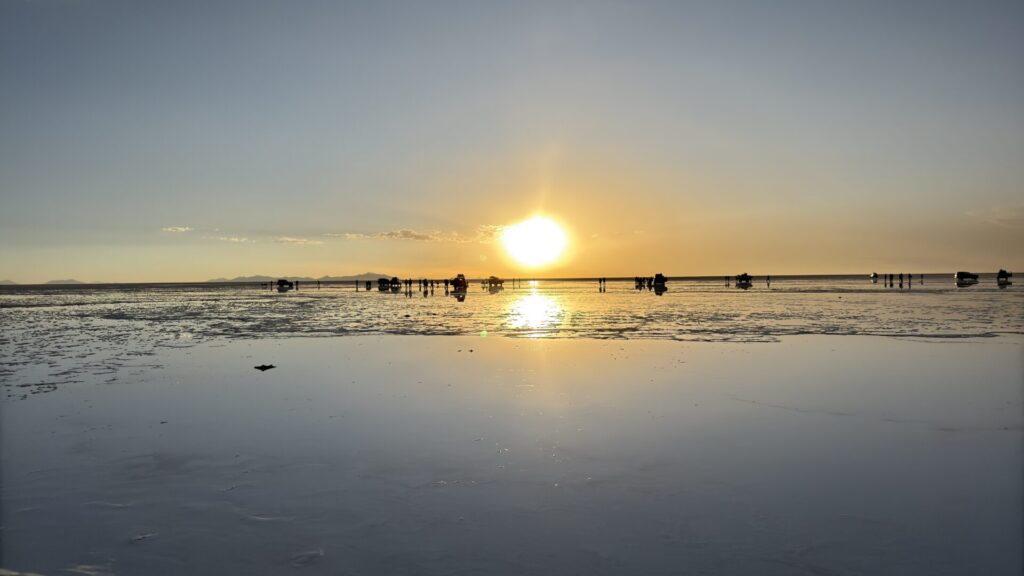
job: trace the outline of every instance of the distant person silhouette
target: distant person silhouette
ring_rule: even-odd
[[[766,277],[766,281],[767,287],[771,288],[770,287],[771,283],[771,279],[770,275],[767,275]]]

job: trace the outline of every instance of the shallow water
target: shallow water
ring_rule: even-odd
[[[742,291],[718,281],[674,281],[661,296],[617,281],[600,293],[595,282],[541,282],[492,294],[474,286],[462,301],[444,294],[357,292],[351,284],[279,294],[248,286],[210,285],[4,288],[0,294],[0,567],[52,574],[420,574],[1020,574],[1024,392],[1024,291],[987,282],[962,290],[937,277],[902,290],[851,278],[779,279]]]
[[[957,288],[948,276],[927,276],[923,282],[890,288],[861,277],[775,278],[769,288],[760,276],[748,291],[725,285],[724,280],[673,280],[664,294],[635,290],[631,281],[609,281],[607,292],[599,292],[595,281],[538,281],[492,293],[473,285],[462,302],[442,290],[389,293],[357,291],[353,284],[326,285],[317,291],[312,283],[284,295],[250,286],[202,284],[41,287],[3,287],[0,292],[0,383],[5,383],[5,398],[20,398],[26,394],[81,380],[82,375],[116,377],[120,368],[146,368],[155,349],[221,339],[374,334],[475,334],[537,338],[656,339],[687,341],[766,342],[790,335],[825,334],[927,338],[965,338],[1024,333],[1024,290],[1014,285],[1000,290],[991,277],[970,288]]]
[[[494,293],[472,286],[462,302],[440,290],[387,292],[355,290],[351,284],[307,288],[282,294],[252,286],[224,285],[130,285],[95,287],[22,287],[0,290],[0,309],[7,326],[16,330],[44,324],[59,328],[132,329],[181,338],[372,334],[474,334],[481,331],[512,336],[656,338],[682,340],[763,340],[791,334],[842,334],[936,337],[965,337],[1024,332],[1024,291],[1017,287],[997,288],[993,282],[960,289],[946,279],[929,278],[926,282],[891,288],[860,278],[776,279],[768,288],[761,278],[750,290],[738,289],[718,280],[672,281],[667,292],[636,291],[630,282],[610,282],[607,292],[599,292],[594,281],[535,281]]]
[[[4,406],[0,567],[49,574],[156,575],[167,574],[723,574],[1018,575],[1022,567],[1022,338],[921,340],[868,337],[796,336],[771,344],[682,343],[659,340],[528,339],[457,337],[384,336],[217,341],[158,351],[151,360],[165,369],[125,368],[116,382],[93,381]],[[252,369],[261,362],[278,365],[265,373]]]

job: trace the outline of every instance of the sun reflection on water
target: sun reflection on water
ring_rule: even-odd
[[[513,302],[510,308],[508,324],[511,329],[529,331],[526,335],[532,337],[542,336],[544,331],[555,328],[562,322],[563,310],[555,298],[537,293],[535,289],[528,294],[524,295]]]

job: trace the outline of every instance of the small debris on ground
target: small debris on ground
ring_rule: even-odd
[[[254,368],[261,371],[264,371],[275,368],[277,366],[265,364],[261,364],[263,365],[255,366]]]

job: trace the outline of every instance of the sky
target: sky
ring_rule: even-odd
[[[466,275],[600,276],[922,272],[1024,269],[1024,2],[911,1],[503,2],[422,2],[4,0],[0,2],[0,279],[26,283],[68,278],[111,282],[192,281],[253,274],[320,276],[376,272],[412,277]],[[508,258],[498,237],[503,227],[540,213],[562,223],[570,239],[566,253],[552,266],[527,271]]]

